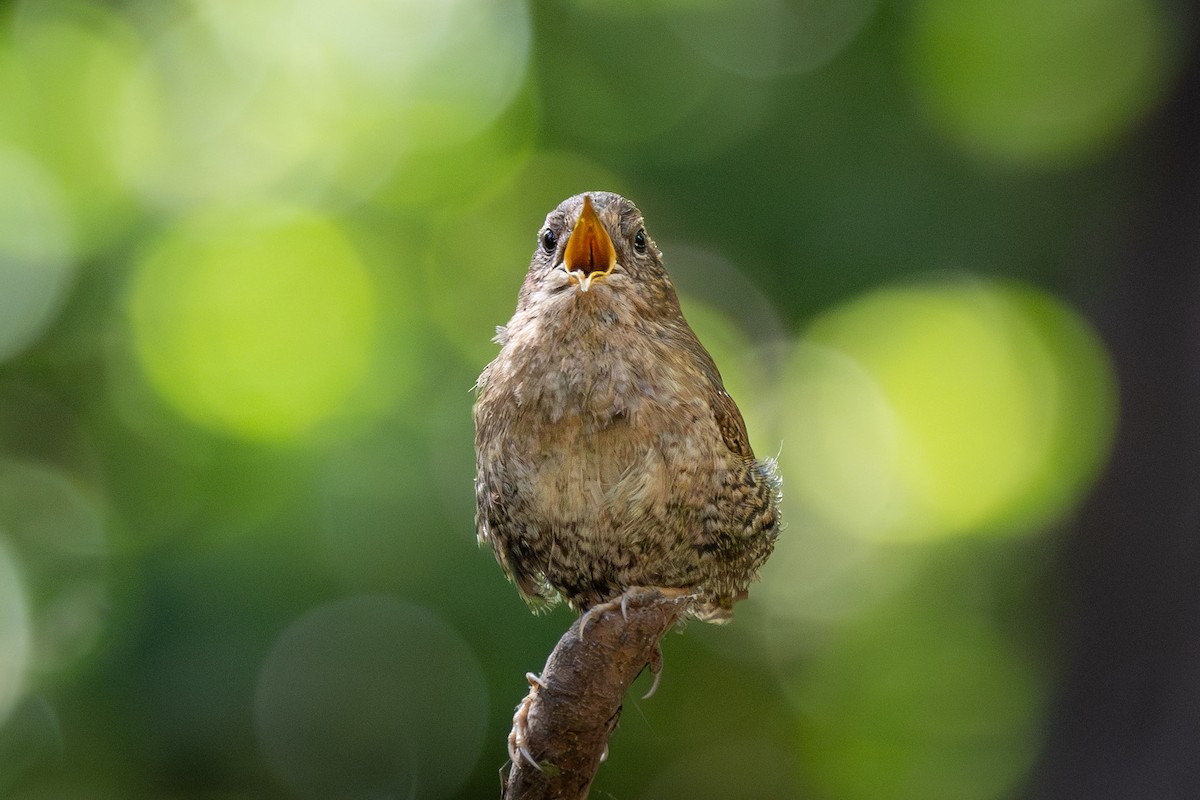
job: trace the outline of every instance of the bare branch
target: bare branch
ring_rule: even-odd
[[[688,597],[667,597],[657,589],[637,589],[626,595],[624,606],[593,615],[581,640],[579,619],[568,629],[550,655],[540,678],[530,676],[531,690],[517,710],[509,748],[512,761],[502,795],[505,800],[585,799],[620,715],[623,697],[644,666],[657,660],[660,637],[685,613]]]

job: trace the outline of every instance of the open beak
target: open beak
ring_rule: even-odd
[[[616,264],[616,252],[610,237],[594,209],[589,196],[585,195],[582,211],[569,237],[564,253],[563,265],[568,274],[578,282],[582,291],[587,293],[593,280],[605,277],[611,273]]]

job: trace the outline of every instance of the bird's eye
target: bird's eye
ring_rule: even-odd
[[[558,241],[557,235],[551,229],[546,229],[541,236],[541,245],[544,251],[548,253],[554,253],[556,249]]]
[[[635,234],[633,241],[635,250],[639,253],[643,253],[646,251],[647,243],[645,234],[643,229],[639,229]]]

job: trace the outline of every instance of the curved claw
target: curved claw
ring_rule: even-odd
[[[653,681],[651,686],[647,693],[642,696],[642,700],[648,700],[655,694],[660,684],[663,665],[663,656],[660,644],[656,643],[651,654],[650,665]]]

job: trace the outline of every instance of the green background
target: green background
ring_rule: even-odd
[[[495,353],[494,328],[508,320],[544,215],[567,196],[591,189],[620,191],[638,204],[680,290],[685,310],[745,413],[756,452],[780,460],[787,528],[732,627],[693,624],[666,638],[663,684],[651,701],[629,700],[592,794],[604,798],[1006,799],[1026,787],[1053,727],[1054,699],[1070,672],[1064,613],[1076,575],[1063,566],[1074,521],[1110,458],[1125,389],[1095,317],[1118,287],[1115,247],[1162,142],[1156,132],[1194,54],[1190,11],[1155,0],[550,0],[142,0],[32,0],[0,4],[0,796],[15,798],[443,798],[495,796],[513,707],[572,616],[564,609],[532,617],[473,532],[472,382]]]

